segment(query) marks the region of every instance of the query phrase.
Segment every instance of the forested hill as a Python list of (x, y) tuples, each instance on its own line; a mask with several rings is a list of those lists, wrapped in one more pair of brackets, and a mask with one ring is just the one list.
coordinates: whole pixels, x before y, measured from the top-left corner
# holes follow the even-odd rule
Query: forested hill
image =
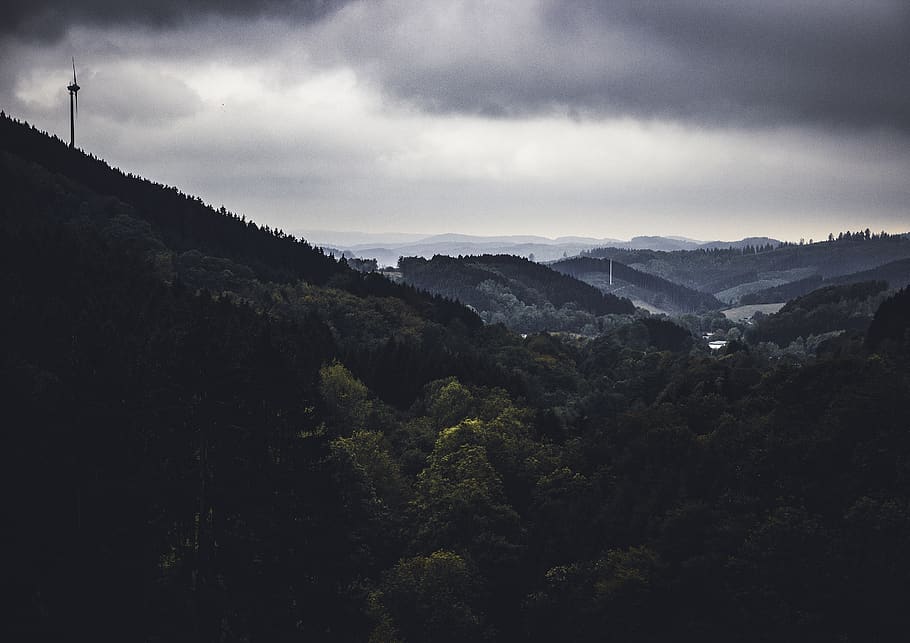
[[(852, 330), (826, 338), (810, 356), (772, 355), (742, 336), (714, 354), (674, 322), (640, 315), (604, 315), (605, 330), (593, 339), (536, 332), (524, 338), (498, 324), (486, 325), (462, 306), (376, 277), (362, 279), (315, 251), (305, 259), (327, 268), (323, 284), (296, 261), (304, 244), (242, 222), (236, 248), (213, 238), (191, 248), (180, 221), (69, 173), (69, 164), (112, 172), (93, 159), (53, 161), (32, 150), (11, 151), (0, 138), (0, 380), (3, 425), (5, 641), (370, 641), (388, 643), (663, 641), (891, 641), (907, 632), (910, 520), (908, 400), (910, 396), (910, 296), (869, 287), (831, 289), (788, 308), (790, 323), (884, 299), (866, 336)], [(172, 191), (189, 219), (219, 216)], [(64, 159), (64, 144), (20, 131)], [(279, 247), (293, 248), (278, 260), (266, 254)], [(204, 224), (187, 226), (205, 238)]]
[(115, 199), (132, 207), (136, 215), (151, 224), (167, 246), (178, 252), (194, 249), (209, 255), (224, 257), (251, 267), (260, 278), (276, 281), (303, 278), (314, 283), (323, 283), (343, 269), (338, 263), (307, 243), (235, 215), (224, 209), (216, 210), (195, 197), (183, 193), (174, 187), (165, 186), (111, 167), (104, 161), (69, 147), (63, 142), (4, 115), (0, 120), (0, 149), (24, 160), (36, 163), (49, 172), (60, 175), (95, 194)]
[(550, 331), (567, 331), (597, 333), (597, 317), (612, 314), (629, 314), (635, 311), (634, 305), (627, 299), (603, 293), (586, 283), (526, 259), (510, 255), (488, 255), (456, 257), (438, 255), (429, 260), (418, 257), (404, 257), (399, 260), (399, 269), (404, 280), (418, 288), (459, 300), (475, 308), (487, 322), (501, 322), (512, 328), (523, 332)]
[(208, 257), (209, 278), (202, 284), (220, 290), (224, 287), (215, 276), (217, 262), (224, 271), (246, 271), (261, 281), (288, 283), (300, 280), (317, 285), (331, 284), (359, 296), (372, 295), (399, 298), (431, 318), (444, 323), (455, 317), (474, 328), (480, 323), (476, 316), (457, 304), (392, 283), (378, 275), (356, 272), (303, 240), (257, 224), (222, 207), (217, 210), (173, 187), (165, 186), (111, 167), (105, 161), (70, 148), (62, 141), (3, 115), (0, 119), (0, 153), (4, 154), (4, 178), (16, 185), (7, 198), (21, 199), (20, 210), (36, 209), (52, 211), (61, 221), (81, 219), (103, 227), (109, 234), (127, 239), (133, 244), (153, 250), (160, 246), (174, 256), (172, 272), (184, 274)]
[(759, 317), (745, 335), (751, 343), (769, 341), (783, 347), (800, 337), (821, 336), (826, 333), (848, 331), (866, 331), (877, 309), (887, 295), (888, 284), (883, 281), (868, 281), (841, 285), (827, 285), (813, 290), (809, 293), (790, 300), (776, 314)]
[[(872, 233), (868, 229), (861, 232), (844, 232), (831, 235), (830, 240), (804, 244), (758, 245), (735, 249), (707, 249), (667, 252), (602, 248), (585, 252), (584, 256), (613, 259), (628, 266), (713, 295), (728, 304), (745, 303), (743, 298), (752, 294), (803, 280), (825, 280), (829, 283), (844, 283), (839, 278), (849, 279), (848, 275), (854, 275), (856, 281), (882, 277), (862, 274), (889, 263), (910, 258), (910, 239), (904, 234)], [(792, 290), (797, 293), (812, 281), (805, 281)]]
[(593, 285), (604, 291), (643, 301), (661, 310), (673, 312), (690, 312), (722, 309), (725, 305), (711, 295), (673, 282), (656, 275), (636, 270), (617, 261), (612, 262), (613, 285), (610, 284), (610, 260), (587, 257), (577, 257), (556, 262), (551, 265), (552, 270), (571, 275)]
[(824, 286), (853, 284), (871, 281), (883, 281), (892, 289), (902, 288), (910, 284), (910, 258), (887, 263), (872, 269), (825, 279), (818, 275), (744, 295), (740, 299), (741, 304), (757, 304), (771, 302), (782, 302), (807, 294)]

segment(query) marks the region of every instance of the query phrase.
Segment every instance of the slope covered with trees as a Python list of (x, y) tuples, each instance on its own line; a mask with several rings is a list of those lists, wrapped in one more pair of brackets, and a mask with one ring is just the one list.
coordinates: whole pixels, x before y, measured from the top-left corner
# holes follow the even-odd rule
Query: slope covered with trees
[(888, 284), (888, 288), (897, 289), (910, 284), (910, 258), (890, 262), (869, 270), (823, 279), (818, 275), (779, 286), (748, 294), (739, 299), (741, 304), (755, 304), (787, 301), (796, 297), (807, 294), (824, 286), (852, 284), (873, 281), (882, 281)]
[(841, 286), (827, 286), (790, 301), (776, 314), (760, 318), (754, 327), (748, 329), (747, 338), (753, 342), (771, 341), (780, 346), (785, 346), (797, 338), (837, 331), (856, 331), (865, 332), (884, 297), (888, 285), (884, 282), (863, 282)]
[(93, 219), (94, 224), (103, 226), (110, 235), (118, 235), (148, 249), (165, 248), (173, 259), (187, 253), (203, 257), (214, 257), (224, 266), (243, 266), (250, 275), (262, 281), (288, 283), (300, 280), (317, 285), (331, 284), (360, 296), (373, 295), (398, 298), (444, 323), (455, 317), (472, 326), (480, 322), (461, 306), (437, 298), (419, 295), (412, 289), (391, 283), (378, 275), (351, 270), (303, 240), (287, 235), (280, 230), (258, 225), (221, 207), (217, 210), (176, 189), (116, 170), (103, 161), (71, 149), (58, 139), (49, 137), (4, 115), (0, 119), (0, 131), (6, 180), (17, 185), (8, 192), (10, 199), (23, 199), (7, 205), (27, 210), (40, 209), (62, 220)]
[(867, 343), (871, 348), (877, 348), (886, 343), (890, 342), (905, 349), (910, 348), (910, 306), (910, 289), (905, 288), (883, 302), (876, 312), (868, 330)]
[(465, 257), (436, 256), (429, 260), (418, 257), (402, 257), (399, 261), (399, 269), (405, 281), (419, 288), (464, 302), (476, 309), (484, 320), (492, 323), (501, 322), (521, 332), (566, 331), (594, 333), (603, 328), (603, 322), (597, 318), (613, 314), (632, 314), (635, 309), (630, 301), (601, 292), (584, 282), (523, 258), (510, 255), (482, 255)]
[[(882, 303), (868, 335), (845, 333), (802, 361), (766, 358), (755, 345), (737, 340), (715, 355), (669, 320), (634, 317), (590, 340), (536, 333), (523, 338), (499, 325), (484, 325), (461, 306), (402, 287), (378, 286), (336, 265), (325, 282), (285, 275), (271, 282), (254, 265), (275, 266), (252, 250), (262, 237), (253, 229), (234, 255), (172, 245), (132, 203), (6, 149), (0, 158), (0, 329), (6, 342), (0, 354), (8, 556), (4, 577), (8, 606), (3, 625), (11, 640), (317, 641), (849, 641), (892, 640), (906, 631), (910, 489), (906, 401), (910, 392), (906, 292)], [(841, 301), (830, 292), (811, 302), (815, 308)]]
[(598, 258), (610, 258), (634, 268), (715, 296), (728, 304), (756, 303), (750, 295), (804, 280), (801, 284), (793, 286), (795, 293), (808, 286), (819, 277), (831, 284), (845, 283), (834, 279), (842, 277), (852, 282), (874, 279), (888, 279), (885, 274), (849, 277), (854, 273), (872, 271), (889, 263), (910, 259), (910, 239), (905, 235), (892, 235), (884, 232), (872, 233), (868, 229), (862, 232), (831, 234), (828, 241), (748, 247), (737, 249), (710, 249), (670, 252), (605, 248), (588, 251), (583, 255)]
[(612, 262), (613, 286), (609, 280), (611, 265), (610, 259), (599, 259), (588, 257), (579, 257), (555, 262), (551, 267), (556, 271), (574, 276), (581, 280), (594, 285), (605, 292), (620, 294), (624, 296), (644, 301), (659, 309), (678, 313), (717, 310), (725, 306), (710, 294), (698, 291), (655, 275), (637, 270), (616, 261)]
[(739, 305), (747, 305), (783, 302), (802, 296), (822, 287), (824, 280), (819, 274), (808, 277), (746, 294), (739, 298)]
[[(343, 629), (354, 615), (346, 613), (338, 582), (354, 572), (341, 570), (339, 553), (356, 549), (348, 533), (350, 522), (327, 463), (329, 439), (318, 430), (318, 368), (336, 352), (330, 330), (314, 316), (279, 322), (221, 298), (195, 295), (180, 285), (165, 286), (141, 259), (111, 247), (89, 228), (46, 225), (34, 216), (10, 216), (5, 210), (1, 227), (3, 334), (17, 339), (4, 350), (0, 370), (5, 403), (4, 470), (17, 487), (8, 504), (15, 559), (4, 573), (16, 599), (11, 631), (17, 640), (60, 640), (84, 637), (217, 640), (224, 614), (240, 609), (246, 618), (269, 619), (271, 633), (294, 632), (301, 617), (313, 637), (330, 627)], [(267, 625), (253, 621), (242, 626), (255, 633)], [(331, 568), (319, 561), (334, 550)]]

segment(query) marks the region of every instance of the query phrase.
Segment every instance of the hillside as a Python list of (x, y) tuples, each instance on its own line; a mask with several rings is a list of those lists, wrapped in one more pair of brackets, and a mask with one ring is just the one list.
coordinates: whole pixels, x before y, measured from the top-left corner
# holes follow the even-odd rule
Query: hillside
[(910, 284), (910, 258), (890, 262), (872, 269), (824, 279), (818, 275), (748, 294), (740, 298), (740, 304), (754, 304), (786, 301), (829, 285), (845, 285), (873, 281), (883, 281), (892, 289), (898, 289)]
[[(809, 356), (769, 358), (749, 337), (713, 354), (685, 329), (663, 318), (599, 313), (631, 305), (528, 261), (490, 257), (439, 263), (461, 283), (464, 267), (499, 288), (530, 276), (522, 294), (615, 323), (592, 339), (535, 332), (524, 338), (446, 299), (350, 270), (301, 241), (210, 208), (175, 190), (122, 174), (21, 124), (4, 121), (0, 147), (0, 387), (3, 392), (7, 612), (3, 628), (14, 641), (371, 641), (410, 643), (693, 640), (718, 642), (891, 640), (903, 630), (910, 577), (907, 403), (910, 381), (906, 290), (882, 302), (868, 335), (845, 332)], [(872, 306), (881, 285), (827, 289), (787, 308), (795, 323)]]
[(510, 255), (483, 255), (463, 257), (436, 256), (429, 260), (418, 257), (401, 258), (399, 268), (404, 281), (418, 288), (460, 301), (472, 306), (488, 324), (500, 322), (519, 332), (568, 331), (595, 334), (604, 324), (597, 319), (605, 315), (634, 313), (634, 307), (628, 300), (602, 293), (584, 282), (523, 258)]
[(825, 333), (851, 331), (863, 333), (867, 330), (879, 306), (886, 297), (887, 283), (882, 281), (865, 282), (824, 286), (789, 301), (775, 314), (761, 317), (747, 333), (747, 339), (752, 342), (772, 341), (782, 348), (799, 337), (807, 338), (811, 335), (821, 335)]
[(604, 292), (642, 301), (662, 311), (677, 313), (717, 310), (725, 305), (709, 294), (697, 291), (655, 275), (637, 270), (616, 261), (612, 263), (613, 285), (610, 284), (610, 261), (588, 257), (580, 257), (556, 262), (550, 266), (556, 271), (574, 276), (581, 280), (591, 284)]
[[(890, 263), (910, 258), (910, 239), (905, 235), (872, 234), (867, 231), (863, 233), (842, 233), (829, 241), (800, 245), (795, 244), (746, 246), (740, 249), (703, 249), (692, 251), (665, 252), (603, 248), (588, 251), (584, 255), (597, 258), (611, 258), (632, 268), (655, 275), (699, 291), (709, 293), (728, 304), (753, 302), (753, 293), (762, 293), (759, 298), (767, 300), (773, 288), (784, 287), (795, 282), (804, 282), (793, 286), (793, 292), (798, 293), (819, 278), (835, 283), (834, 279), (873, 270)], [(858, 274), (854, 280), (862, 281), (868, 278)]]

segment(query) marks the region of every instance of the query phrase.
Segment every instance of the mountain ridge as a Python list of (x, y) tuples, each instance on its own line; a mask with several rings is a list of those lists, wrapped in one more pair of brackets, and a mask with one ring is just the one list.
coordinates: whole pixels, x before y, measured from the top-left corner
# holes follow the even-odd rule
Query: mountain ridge
[[(756, 245), (779, 245), (779, 241), (769, 237), (751, 237), (735, 241), (699, 241), (682, 237), (658, 236), (637, 236), (625, 241), (617, 239), (576, 236), (564, 236), (553, 238), (535, 235), (495, 235), (491, 236), (454, 233), (445, 233), (394, 243), (381, 243), (382, 233), (377, 233), (372, 237), (375, 241), (348, 244), (332, 242), (328, 233), (324, 245), (364, 259), (376, 259), (382, 266), (395, 266), (399, 256), (421, 256), (428, 259), (437, 254), (451, 255), (512, 254), (538, 261), (551, 261), (606, 247), (633, 250), (673, 251), (724, 248), (740, 248)], [(338, 233), (342, 236), (348, 233)]]

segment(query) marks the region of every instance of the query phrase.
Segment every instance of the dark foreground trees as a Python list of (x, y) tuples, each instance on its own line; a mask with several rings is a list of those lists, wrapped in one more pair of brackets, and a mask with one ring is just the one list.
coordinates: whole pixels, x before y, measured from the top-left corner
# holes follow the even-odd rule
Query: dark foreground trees
[(905, 292), (884, 302), (865, 339), (848, 334), (828, 340), (816, 356), (801, 363), (767, 359), (744, 343), (718, 356), (703, 351), (682, 329), (664, 320), (633, 320), (590, 341), (538, 334), (523, 338), (496, 325), (480, 326), (459, 305), (339, 270), (329, 281), (267, 281), (238, 259), (174, 251), (125, 205), (90, 196), (68, 179), (19, 163), (15, 167), (51, 187), (35, 195), (6, 173), (0, 232), (0, 362), (6, 550), (4, 631), (14, 640), (279, 641), (550, 641), (555, 640), (848, 641), (897, 640), (907, 631), (910, 521), (909, 359)]

